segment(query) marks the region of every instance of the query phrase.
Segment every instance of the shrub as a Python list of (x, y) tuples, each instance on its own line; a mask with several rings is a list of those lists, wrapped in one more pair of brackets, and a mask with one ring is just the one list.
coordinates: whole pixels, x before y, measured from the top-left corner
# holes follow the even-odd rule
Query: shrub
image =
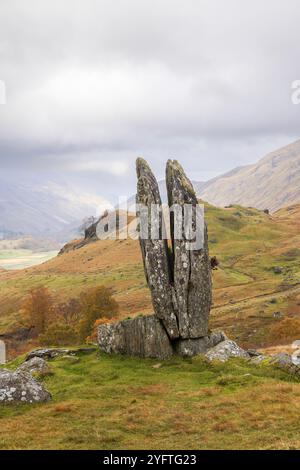
[(296, 248), (293, 248), (287, 251), (282, 254), (282, 259), (286, 261), (293, 261), (297, 259), (300, 255), (300, 249)]
[(88, 289), (80, 295), (81, 311), (81, 319), (79, 323), (79, 337), (81, 341), (85, 341), (87, 337), (91, 335), (96, 320), (103, 318), (110, 319), (117, 315), (119, 308), (118, 303), (113, 299), (111, 290), (102, 286)]
[(285, 318), (271, 327), (269, 334), (270, 336), (270, 341), (285, 344), (290, 342), (291, 344), (295, 339), (300, 339), (300, 319), (292, 318)]
[(24, 300), (21, 309), (21, 314), (22, 320), (25, 326), (33, 330), (35, 336), (44, 333), (53, 305), (52, 299), (50, 293), (48, 289), (42, 286), (36, 288), (31, 290)]
[(113, 299), (111, 290), (102, 286), (88, 289), (82, 293), (78, 299), (73, 298), (66, 302), (54, 305), (49, 290), (44, 287), (39, 287), (30, 291), (24, 300), (21, 311), (22, 325), (32, 329), (35, 336), (38, 336), (41, 344), (46, 345), (70, 345), (85, 341), (88, 337), (92, 340), (96, 339), (96, 329), (95, 322), (107, 322), (116, 316), (119, 310), (117, 302)]
[(73, 345), (79, 342), (79, 338), (78, 333), (74, 327), (70, 327), (69, 325), (56, 322), (54, 322), (47, 327), (44, 333), (40, 335), (39, 340), (42, 345), (51, 346), (49, 345), (62, 346)]
[(39, 339), (41, 344), (46, 345), (54, 345), (58, 346), (65, 345), (70, 345), (79, 343), (78, 327), (81, 316), (82, 307), (80, 301), (72, 297), (69, 301), (53, 306), (48, 321), (48, 325), (43, 334), (40, 335)]
[(53, 308), (52, 319), (53, 320), (73, 327), (77, 326), (81, 316), (82, 307), (79, 299), (72, 298), (68, 301), (57, 305)]

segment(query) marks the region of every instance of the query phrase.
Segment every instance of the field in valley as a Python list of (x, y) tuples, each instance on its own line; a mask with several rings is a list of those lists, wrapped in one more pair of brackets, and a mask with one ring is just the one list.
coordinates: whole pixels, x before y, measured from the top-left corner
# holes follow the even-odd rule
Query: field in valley
[(46, 251), (36, 252), (31, 250), (23, 249), (5, 249), (0, 251), (0, 268), (7, 270), (17, 270), (27, 268), (44, 262), (49, 260), (57, 255), (57, 251)]

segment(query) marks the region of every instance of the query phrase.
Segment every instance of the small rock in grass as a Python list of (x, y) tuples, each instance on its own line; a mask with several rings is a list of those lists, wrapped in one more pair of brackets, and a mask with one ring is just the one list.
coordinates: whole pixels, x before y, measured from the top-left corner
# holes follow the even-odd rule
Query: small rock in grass
[(248, 359), (250, 357), (248, 353), (237, 345), (234, 341), (230, 340), (225, 340), (214, 347), (208, 350), (205, 356), (209, 361), (217, 360), (222, 362), (226, 362), (229, 358), (236, 357)]
[(26, 372), (31, 373), (29, 374), (36, 373), (40, 373), (44, 375), (48, 374), (52, 371), (51, 370), (47, 362), (43, 359), (39, 357), (33, 357), (33, 358), (27, 361), (26, 361), (17, 368), (17, 371)]
[(258, 364), (256, 365), (260, 364), (266, 360), (267, 360), (267, 356), (261, 355), (257, 355), (259, 356), (255, 356), (251, 357), (250, 362), (253, 364)]

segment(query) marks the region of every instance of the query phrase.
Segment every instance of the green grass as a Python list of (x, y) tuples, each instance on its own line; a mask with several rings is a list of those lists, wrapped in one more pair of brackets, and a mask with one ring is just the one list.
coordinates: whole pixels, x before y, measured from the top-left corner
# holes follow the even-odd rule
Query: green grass
[[(13, 406), (4, 404), (0, 408), (0, 449), (245, 449), (299, 448), (300, 440), (300, 417), (296, 410), (299, 405), (300, 385), (284, 373), (266, 366), (258, 367), (241, 360), (234, 359), (225, 364), (209, 364), (201, 357), (185, 360), (177, 357), (161, 363), (160, 368), (152, 368), (158, 361), (100, 354), (96, 349), (91, 355), (79, 355), (79, 361), (74, 363), (60, 357), (50, 362), (53, 374), (43, 379), (45, 385), (53, 395), (53, 401), (46, 404)], [(20, 358), (8, 367), (13, 368), (20, 362)]]

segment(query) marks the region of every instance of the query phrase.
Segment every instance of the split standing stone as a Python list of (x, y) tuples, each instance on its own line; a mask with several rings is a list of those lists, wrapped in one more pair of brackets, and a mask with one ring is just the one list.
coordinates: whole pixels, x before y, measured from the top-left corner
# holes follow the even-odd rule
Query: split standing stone
[[(186, 339), (198, 338), (206, 336), (208, 332), (208, 322), (212, 298), (211, 266), (208, 248), (207, 226), (204, 220), (204, 214), (202, 220), (196, 220), (198, 202), (192, 184), (185, 174), (180, 164), (176, 161), (169, 160), (167, 163), (166, 174), (166, 181), (169, 207), (181, 207), (182, 211), (181, 233), (183, 234), (182, 240), (174, 238), (174, 224), (181, 224), (176, 215), (172, 216), (171, 223), (171, 228), (172, 242), (174, 257), (174, 288), (178, 309), (177, 313), (180, 337)], [(196, 233), (196, 229), (202, 230), (201, 241), (201, 246), (197, 249), (189, 249), (189, 241), (186, 236), (186, 214), (184, 212), (185, 205), (188, 205), (191, 211), (191, 227)], [(202, 221), (203, 227), (198, 226)]]
[[(162, 204), (157, 182), (149, 166), (145, 160), (139, 158), (136, 163), (137, 179), (137, 194), (136, 198), (137, 208), (137, 214), (140, 220), (140, 243), (146, 279), (151, 292), (153, 307), (158, 318), (162, 321), (171, 340), (179, 337), (176, 312), (174, 307), (172, 298), (173, 294), (173, 288), (171, 284), (170, 262), (168, 254), (167, 240), (162, 239), (163, 227)], [(142, 213), (142, 207), (146, 208), (148, 212), (146, 215)], [(154, 230), (158, 236), (157, 240), (153, 238)], [(155, 207), (160, 209), (159, 215), (155, 211)]]

